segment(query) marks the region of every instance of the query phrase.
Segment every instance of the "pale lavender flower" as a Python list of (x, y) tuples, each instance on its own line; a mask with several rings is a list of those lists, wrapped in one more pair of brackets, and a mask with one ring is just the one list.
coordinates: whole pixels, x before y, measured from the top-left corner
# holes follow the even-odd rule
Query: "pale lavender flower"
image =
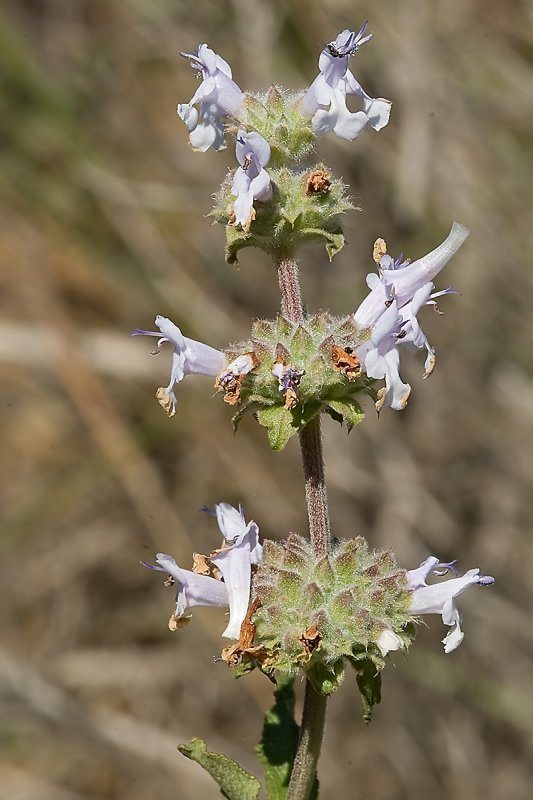
[(224, 537), (224, 546), (209, 556), (209, 561), (221, 572), (222, 580), (180, 568), (172, 557), (161, 553), (156, 556), (157, 565), (142, 564), (150, 569), (165, 572), (173, 578), (176, 586), (176, 611), (171, 619), (172, 627), (176, 628), (180, 621), (187, 617), (187, 611), (196, 606), (229, 607), (230, 616), (228, 625), (222, 634), (225, 638), (239, 639), (241, 626), (247, 612), (250, 600), (252, 564), (260, 563), (262, 559), (262, 547), (259, 543), (259, 531), (255, 521), (245, 522), (242, 506), (238, 510), (226, 503), (216, 504), (215, 512), (220, 529)]
[(166, 573), (173, 578), (176, 586), (176, 606), (175, 621), (177, 622), (187, 615), (188, 610), (196, 606), (227, 607), (228, 603), (227, 589), (224, 583), (206, 575), (198, 574), (190, 570), (180, 568), (172, 557), (163, 553), (157, 553), (156, 558), (157, 566), (141, 563), (148, 568)]
[(376, 643), (383, 657), (385, 657), (389, 652), (404, 649), (404, 643), (401, 637), (389, 628), (385, 628), (378, 637)]
[(168, 386), (159, 388), (156, 397), (169, 416), (173, 416), (176, 408), (176, 398), (174, 392), (174, 385), (182, 381), (187, 374), (198, 374), (215, 377), (224, 365), (225, 357), (222, 352), (200, 342), (184, 337), (180, 329), (167, 318), (158, 315), (154, 321), (161, 333), (137, 329), (131, 335), (145, 335), (159, 338), (157, 345), (159, 351), (163, 343), (168, 342), (172, 345), (173, 349), (171, 372)]
[[(308, 90), (303, 101), (303, 111), (312, 117), (312, 129), (317, 135), (332, 131), (341, 138), (352, 140), (358, 136), (365, 127), (369, 126), (378, 131), (388, 123), (391, 105), (390, 101), (381, 98), (375, 99), (366, 94), (362, 87), (348, 68), (349, 57), (357, 51), (360, 46), (372, 38), (372, 34), (364, 36), (367, 22), (357, 35), (346, 29), (338, 35), (336, 39), (323, 49), (319, 58), (319, 74)], [(361, 98), (362, 110), (350, 113), (346, 104), (346, 97), (351, 95)]]
[(454, 599), (472, 585), (488, 586), (495, 582), (493, 577), (480, 575), (479, 569), (471, 569), (462, 576), (452, 578), (429, 586), (426, 582), (426, 578), (432, 573), (438, 576), (443, 576), (450, 570), (455, 571), (453, 563), (441, 563), (435, 556), (430, 556), (417, 569), (406, 572), (409, 587), (412, 591), (410, 613), (414, 615), (429, 614), (440, 614), (445, 625), (449, 626), (450, 630), (443, 640), (445, 654), (451, 652), (457, 648), (464, 638), (464, 634), (460, 626), (461, 618)]
[(396, 300), (390, 300), (388, 306), (371, 329), (370, 338), (359, 346), (356, 350), (357, 357), (363, 362), (365, 373), (371, 378), (385, 380), (385, 387), (378, 393), (379, 398), (376, 404), (378, 411), (385, 405), (397, 410), (403, 409), (407, 403), (411, 389), (410, 385), (402, 381), (399, 373), (400, 357), (398, 347), (399, 338), (402, 332), (402, 318), (398, 311)]
[(353, 315), (354, 322), (362, 329), (370, 328), (370, 337), (358, 347), (356, 351), (368, 376), (377, 379), (385, 379), (385, 389), (381, 391), (377, 406), (378, 410), (385, 405), (399, 411), (405, 407), (411, 390), (410, 385), (403, 382), (399, 374), (399, 347), (403, 345), (416, 349), (425, 348), (427, 352), (424, 377), (429, 377), (435, 365), (435, 352), (418, 323), (417, 314), (424, 305), (433, 305), (436, 309), (436, 297), (457, 292), (450, 288), (438, 292), (434, 291), (433, 279), (447, 263), (470, 234), (468, 229), (455, 222), (446, 240), (428, 254), (414, 262), (394, 260), (387, 253), (379, 259), (379, 274), (372, 273), (367, 276), (367, 284), (371, 291)]
[(240, 224), (245, 231), (249, 230), (251, 223), (255, 217), (254, 200), (267, 201), (272, 197), (272, 188), (270, 178), (264, 167), (268, 164), (271, 152), (268, 142), (257, 132), (246, 132), (239, 129), (236, 142), (236, 156), (241, 166), (237, 170), (233, 179), (231, 193), (236, 196), (233, 206), (235, 218), (233, 224)]
[[(225, 149), (226, 145), (224, 135), (223, 117), (235, 115), (241, 110), (243, 102), (243, 92), (232, 79), (232, 71), (228, 64), (205, 44), (200, 44), (196, 54), (180, 54), (191, 61), (191, 66), (201, 74), (202, 82), (189, 103), (177, 105), (177, 114), (185, 123), (189, 132), (189, 139), (193, 149), (204, 152), (211, 147), (217, 150)], [(194, 106), (200, 104), (199, 112)]]
[(399, 309), (412, 299), (416, 291), (432, 281), (448, 262), (468, 237), (470, 231), (460, 223), (454, 222), (448, 236), (439, 246), (423, 257), (411, 263), (407, 261), (399, 263), (387, 255), (382, 256), (379, 265), (379, 274), (371, 273), (367, 276), (367, 284), (371, 291), (354, 314), (354, 320), (359, 327), (365, 328), (374, 324), (387, 306), (389, 300), (395, 296)]
[(252, 520), (237, 537), (230, 546), (217, 551), (216, 555), (211, 555), (210, 560), (220, 571), (227, 589), (230, 617), (229, 622), (222, 636), (239, 640), (241, 626), (249, 607), (251, 586), (251, 566), (263, 551), (258, 541), (258, 526)]
[(257, 564), (261, 563), (263, 550), (258, 539), (258, 528), (255, 522), (246, 523), (242, 505), (237, 509), (230, 504), (224, 502), (215, 505), (215, 509), (214, 514), (225, 541), (227, 545), (234, 544), (237, 539), (248, 531), (253, 524), (254, 536), (251, 541), (252, 545), (251, 550), (251, 564)]

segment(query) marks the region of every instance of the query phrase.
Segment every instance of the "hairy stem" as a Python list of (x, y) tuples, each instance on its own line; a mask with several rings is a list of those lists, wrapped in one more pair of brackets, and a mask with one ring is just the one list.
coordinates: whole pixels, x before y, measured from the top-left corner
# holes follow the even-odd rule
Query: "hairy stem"
[[(331, 549), (331, 540), (320, 426), (320, 416), (318, 415), (303, 428), (299, 435), (305, 483), (305, 491), (309, 524), (310, 539), (315, 553), (319, 556), (325, 556)], [(311, 794), (316, 775), (324, 729), (327, 698), (316, 693), (310, 681), (306, 680), (304, 703), (299, 739), (286, 800), (308, 800)], [(284, 254), (277, 259), (279, 284), (281, 292), (281, 310), (283, 315), (292, 322), (302, 323), (304, 316), (297, 263), (293, 258)]]
[(303, 308), (297, 263), (292, 257), (283, 255), (277, 260), (279, 284), (281, 292), (281, 313), (288, 319), (296, 323), (301, 323), (303, 320)]
[(320, 422), (320, 416), (318, 415), (308, 423), (299, 434), (300, 445), (305, 481), (305, 490), (309, 523), (310, 539), (315, 553), (320, 556), (326, 555), (331, 550), (331, 541), (330, 526), (322, 449)]
[(309, 800), (316, 776), (317, 766), (320, 753), (324, 729), (327, 698), (315, 692), (311, 684), (307, 679), (305, 689), (304, 706), (303, 710), (298, 747), (293, 766), (286, 800)]

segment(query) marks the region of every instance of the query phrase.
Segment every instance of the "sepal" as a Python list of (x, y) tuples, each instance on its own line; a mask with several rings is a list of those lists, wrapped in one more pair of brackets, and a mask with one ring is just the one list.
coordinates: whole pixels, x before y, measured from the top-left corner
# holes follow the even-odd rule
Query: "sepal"
[(314, 149), (315, 135), (312, 131), (310, 117), (302, 112), (302, 94), (289, 92), (278, 86), (273, 85), (267, 92), (260, 94), (245, 94), (243, 106), (238, 116), (240, 125), (259, 133), (269, 142), (272, 151), (271, 166), (278, 166), (301, 161)]

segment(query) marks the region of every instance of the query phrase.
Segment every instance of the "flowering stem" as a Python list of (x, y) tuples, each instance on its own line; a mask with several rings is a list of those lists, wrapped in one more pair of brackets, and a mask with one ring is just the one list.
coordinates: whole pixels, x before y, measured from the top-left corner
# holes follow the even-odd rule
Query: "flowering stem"
[(303, 320), (303, 308), (297, 262), (290, 256), (284, 254), (277, 259), (278, 272), (278, 276), (281, 293), (281, 310), (283, 315), (288, 319), (296, 323), (301, 323)]
[(301, 452), (305, 479), (305, 489), (311, 542), (315, 553), (319, 556), (325, 556), (331, 549), (331, 542), (330, 527), (322, 450), (320, 423), (320, 416), (318, 415), (303, 428), (299, 435)]
[[(305, 490), (311, 542), (316, 555), (321, 557), (327, 554), (331, 547), (331, 540), (320, 426), (320, 416), (316, 415), (302, 430), (299, 435), (305, 483)], [(306, 680), (304, 703), (299, 739), (286, 800), (309, 800), (316, 774), (324, 729), (327, 698), (317, 693), (310, 682)], [(292, 322), (302, 323), (304, 315), (297, 263), (290, 255), (282, 254), (277, 260), (279, 282), (281, 293), (281, 310), (283, 315)]]
[(293, 766), (286, 800), (307, 800), (310, 796), (315, 779), (322, 741), (324, 729), (327, 698), (315, 692), (309, 680), (306, 680), (304, 706), (303, 710), (298, 747)]

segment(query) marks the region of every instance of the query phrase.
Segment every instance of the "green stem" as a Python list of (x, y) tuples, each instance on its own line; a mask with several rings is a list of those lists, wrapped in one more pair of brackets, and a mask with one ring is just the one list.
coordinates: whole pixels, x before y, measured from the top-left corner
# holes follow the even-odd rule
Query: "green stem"
[[(299, 435), (305, 483), (305, 490), (311, 543), (317, 556), (323, 557), (331, 550), (331, 539), (320, 425), (320, 416), (318, 415), (303, 428)], [(308, 800), (315, 780), (324, 730), (327, 698), (316, 693), (310, 681), (306, 680), (303, 711), (298, 744), (286, 800)], [(303, 322), (304, 316), (297, 263), (291, 256), (284, 254), (277, 261), (282, 313), (287, 319), (298, 324)]]

